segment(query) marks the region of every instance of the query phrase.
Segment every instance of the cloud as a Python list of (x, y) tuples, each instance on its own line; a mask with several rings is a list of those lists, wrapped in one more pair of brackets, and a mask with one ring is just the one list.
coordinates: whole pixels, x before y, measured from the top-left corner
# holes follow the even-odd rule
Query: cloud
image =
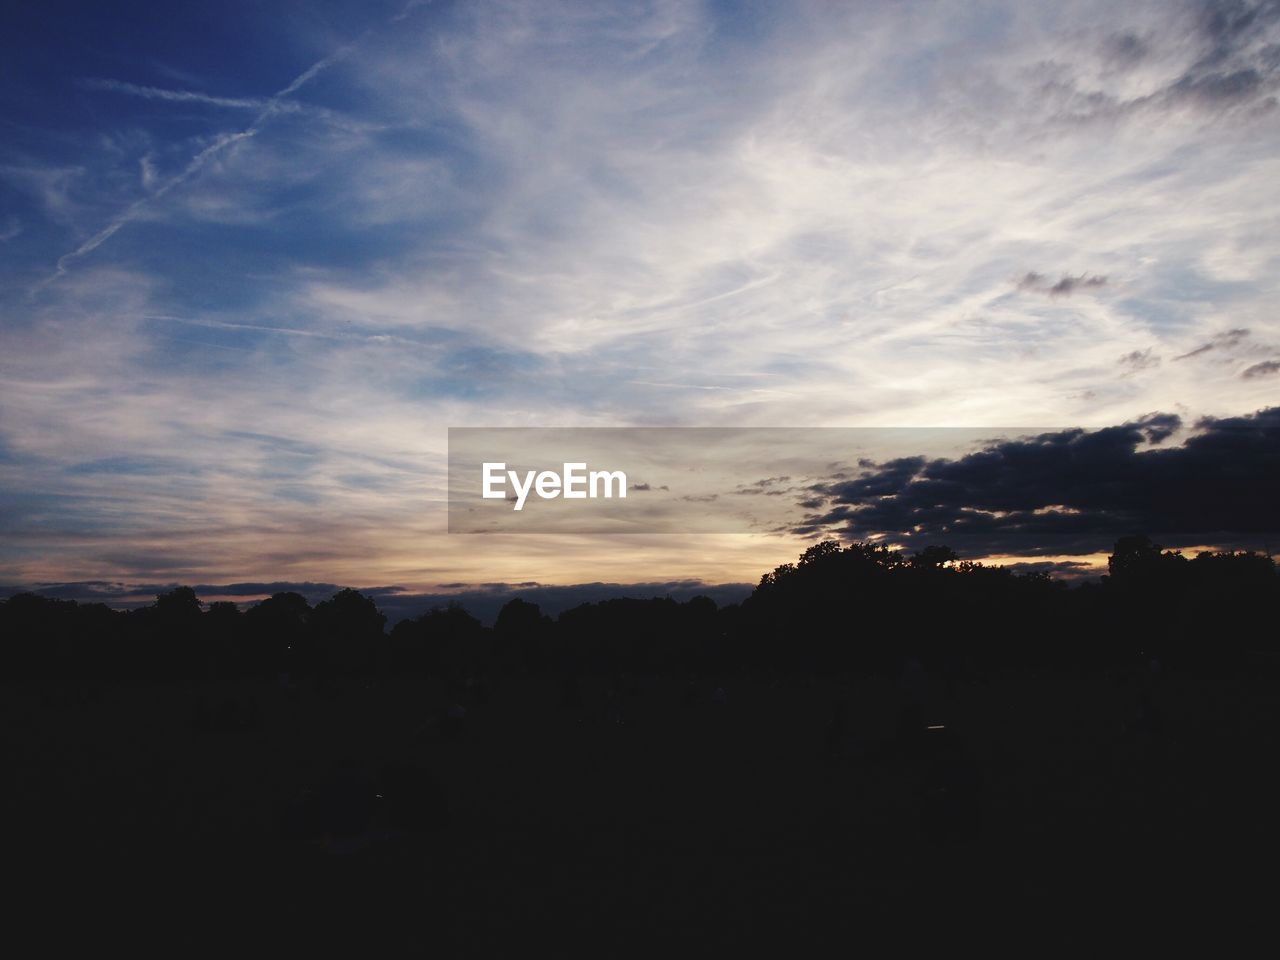
[(1165, 20), (1148, 20), (1140, 31), (1132, 28), (1109, 33), (1099, 43), (1100, 62), (1106, 68), (1100, 71), (1052, 69), (1056, 64), (1042, 65), (1040, 92), (1045, 102), (1056, 105), (1056, 120), (1072, 124), (1112, 123), (1194, 112), (1221, 117), (1229, 112), (1255, 116), (1273, 109), (1280, 75), (1280, 60), (1275, 54), (1280, 33), (1280, 12), (1271, 0), (1200, 0), (1170, 6)]
[(1245, 379), (1250, 379), (1272, 375), (1280, 371), (1280, 361), (1271, 360), (1257, 363), (1245, 369), (1240, 376)]
[(1227, 350), (1236, 346), (1250, 335), (1250, 330), (1245, 328), (1235, 328), (1216, 335), (1212, 339), (1189, 351), (1173, 358), (1175, 361), (1192, 358), (1216, 350)]
[(114, 236), (117, 232), (130, 222), (140, 217), (151, 204), (198, 173), (210, 160), (228, 147), (252, 137), (257, 131), (255, 126), (242, 131), (219, 135), (193, 156), (179, 173), (160, 184), (149, 194), (135, 201), (115, 216), (108, 224), (72, 250), (58, 258), (55, 271), (34, 288), (40, 290), (66, 273), (71, 264), (91, 253)]
[[(297, 108), (286, 100), (317, 76), (348, 55), (355, 44), (347, 44), (313, 63), (272, 96), (261, 100), (231, 100), (180, 91), (172, 91), (109, 80), (90, 81), (101, 87), (155, 99), (184, 102), (199, 102), (224, 106), (247, 107), (258, 111), (251, 124), (242, 130), (218, 133), (184, 165), (180, 172), (157, 186), (148, 195), (136, 200), (112, 218), (108, 224), (71, 251), (58, 258), (55, 271), (36, 286), (37, 291), (64, 275), (71, 264), (92, 252), (110, 239), (128, 223), (137, 219), (154, 203), (195, 176), (211, 161), (228, 148), (251, 138), (260, 132), (268, 122), (281, 113)], [(411, 4), (401, 13), (407, 13), (415, 4)]]
[[(12, 582), (186, 577), (428, 585), (444, 581), (595, 579), (700, 576), (747, 579), (795, 554), (785, 537), (649, 542), (460, 539), (445, 534), (441, 471), (447, 425), (700, 425), (1107, 426), (1151, 410), (1179, 410), (1186, 421), (1254, 409), (1267, 383), (1251, 346), (1276, 342), (1280, 128), (1264, 111), (1274, 95), (1276, 24), (1269, 8), (1194, 3), (938, 4), (923, 18), (898, 4), (800, 4), (784, 18), (696, 3), (505, 4), (482, 2), (418, 7), (389, 29), (382, 14), (350, 14), (330, 33), (270, 7), (226, 27), (245, 57), (206, 67), (161, 37), (147, 62), (187, 63), (200, 77), (170, 78), (133, 59), (128, 77), (140, 89), (92, 93), (34, 76), (19, 98), (41, 122), (18, 121), (0, 149), (0, 190), (21, 228), (0, 262), (0, 433), (5, 439), (2, 575)], [(1230, 363), (1164, 362), (1156, 375), (1121, 376), (1152, 359), (1185, 355), (1208, 344)], [(277, 106), (258, 128), (259, 109), (169, 98), (197, 91)], [(165, 466), (172, 474), (78, 469), (114, 458)], [(175, 9), (173, 38), (191, 34), (189, 14)], [(26, 296), (64, 255), (58, 282)], [(1253, 331), (1227, 351), (1225, 328)], [(1032, 264), (1042, 269), (1021, 293), (1013, 288)], [(45, 45), (65, 49), (51, 16)], [(120, 56), (123, 41), (104, 35), (102, 49)]]
[(1050, 283), (1044, 275), (1034, 272), (1028, 272), (1018, 281), (1017, 289), (1041, 293), (1051, 297), (1070, 296), (1074, 291), (1101, 288), (1107, 284), (1107, 277), (1103, 276), (1082, 274), (1078, 276), (1063, 275), (1056, 282)]
[(1151, 348), (1142, 351), (1134, 350), (1122, 356), (1119, 361), (1120, 365), (1128, 368), (1130, 373), (1152, 368), (1159, 366), (1161, 359), (1158, 355), (1154, 355)]
[(1135, 532), (1190, 538), (1193, 543), (1213, 542), (1213, 538), (1255, 538), (1280, 531), (1280, 503), (1274, 496), (1272, 479), (1280, 467), (1280, 408), (1268, 408), (1248, 417), (1202, 419), (1180, 446), (1165, 443), (1182, 425), (1178, 416), (1163, 414), (1095, 431), (1076, 429), (995, 442), (957, 459), (902, 458), (879, 464), (857, 479), (814, 486), (826, 502), (825, 512), (811, 514), (797, 530), (808, 533), (834, 529), (850, 539), (883, 538), (912, 545), (943, 543), (981, 555), (1001, 553), (1050, 554), (1092, 553), (1106, 548), (1118, 536)]
[(156, 100), (179, 103), (191, 103), (235, 109), (263, 110), (270, 105), (270, 100), (263, 98), (237, 98), (221, 97), (194, 91), (174, 90), (141, 85), (110, 79), (96, 79), (92, 78), (81, 81), (86, 88), (121, 93)]
[(1140, 63), (1151, 54), (1150, 44), (1131, 30), (1106, 36), (1103, 46), (1105, 59), (1127, 70)]

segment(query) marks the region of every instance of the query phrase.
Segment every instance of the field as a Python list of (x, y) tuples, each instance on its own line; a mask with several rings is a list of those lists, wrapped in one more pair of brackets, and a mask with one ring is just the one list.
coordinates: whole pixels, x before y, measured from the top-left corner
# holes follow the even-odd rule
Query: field
[[(1274, 663), (1259, 661), (1206, 674), (1146, 664), (1106, 672), (1002, 671), (855, 677), (582, 678), (575, 694), (560, 676), (496, 676), (467, 687), (419, 677), (209, 685), (5, 691), (4, 738), (17, 773), (8, 812), (31, 903), (102, 911), (143, 939), (162, 922), (186, 949), (215, 941), (365, 947), (404, 941), (451, 955), (507, 955), (544, 944), (559, 952), (650, 955), (661, 949), (730, 951), (848, 941), (869, 923), (905, 917), (904, 933), (960, 913), (997, 924), (1014, 912), (1069, 916), (1076, 925), (1110, 914), (1171, 916), (1179, 903), (1247, 912), (1272, 894), (1251, 871), (1275, 850), (1276, 751), (1280, 726)], [(465, 707), (464, 719), (446, 716), (453, 702)]]

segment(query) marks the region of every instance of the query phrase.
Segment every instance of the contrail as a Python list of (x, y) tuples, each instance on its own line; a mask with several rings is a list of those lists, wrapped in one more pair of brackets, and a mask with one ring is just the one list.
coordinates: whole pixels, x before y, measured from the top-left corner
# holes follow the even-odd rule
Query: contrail
[(127, 223), (132, 220), (153, 201), (160, 198), (198, 172), (210, 158), (231, 144), (252, 137), (258, 130), (266, 115), (265, 110), (252, 127), (236, 133), (220, 135), (216, 140), (193, 157), (182, 171), (164, 183), (151, 194), (132, 203), (106, 226), (75, 249), (59, 258), (55, 272), (39, 284), (33, 292), (37, 292), (67, 272), (69, 264), (93, 251), (117, 232)]
[(273, 326), (265, 324), (241, 323), (211, 319), (195, 319), (162, 314), (140, 314), (142, 320), (166, 322), (213, 329), (250, 331), (287, 336), (295, 336), (339, 342), (399, 343), (419, 348), (438, 346), (428, 339), (420, 339), (396, 334), (372, 333), (357, 330), (329, 332), (291, 327)]
[[(348, 55), (372, 30), (367, 28), (360, 37), (314, 63), (268, 100), (255, 102), (261, 107), (253, 122), (241, 131), (221, 135), (193, 157), (182, 171), (167, 181), (153, 193), (134, 202), (117, 215), (103, 228), (75, 249), (59, 258), (54, 273), (32, 288), (33, 295), (66, 274), (70, 264), (96, 249), (142, 212), (149, 205), (192, 177), (213, 157), (234, 143), (254, 137), (273, 116), (292, 107), (283, 101), (331, 66)], [(210, 97), (178, 91), (167, 91), (160, 88), (142, 87), (115, 81), (100, 81), (106, 87), (158, 99), (200, 101), (226, 106), (246, 106), (255, 101)], [(422, 0), (412, 0), (391, 22), (401, 20), (420, 4)]]
[(149, 99), (173, 102), (191, 102), (222, 107), (244, 109), (262, 109), (268, 102), (261, 98), (232, 98), (215, 96), (199, 92), (167, 89), (141, 85), (110, 79), (88, 79), (81, 82), (83, 87), (122, 93)]
[(268, 110), (272, 109), (281, 98), (291, 95), (325, 69), (347, 55), (354, 46), (354, 42), (341, 48), (334, 53), (318, 61), (297, 77), (289, 84), (273, 96), (268, 103)]

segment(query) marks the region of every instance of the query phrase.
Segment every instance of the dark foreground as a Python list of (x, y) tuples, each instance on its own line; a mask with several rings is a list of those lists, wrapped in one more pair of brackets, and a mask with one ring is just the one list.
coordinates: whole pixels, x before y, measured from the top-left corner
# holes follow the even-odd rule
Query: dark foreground
[[(1142, 662), (1103, 671), (996, 671), (849, 677), (583, 678), (576, 689), (559, 675), (496, 677), (466, 686), (415, 677), (272, 683), (5, 691), (3, 733), (16, 777), (8, 796), (11, 858), (30, 908), (53, 908), (44, 943), (79, 937), (183, 952), (204, 946), (375, 951), (404, 944), (447, 956), (580, 953), (594, 956), (801, 951), (856, 943), (867, 928), (889, 921), (903, 938), (952, 930), (958, 916), (994, 930), (1037, 916), (1046, 944), (1067, 930), (1103, 929), (1109, 917), (1166, 931), (1193, 915), (1235, 930), (1274, 909), (1280, 719), (1276, 662), (1258, 654), (1205, 672)], [(446, 715), (453, 702), (465, 707), (465, 719)]]

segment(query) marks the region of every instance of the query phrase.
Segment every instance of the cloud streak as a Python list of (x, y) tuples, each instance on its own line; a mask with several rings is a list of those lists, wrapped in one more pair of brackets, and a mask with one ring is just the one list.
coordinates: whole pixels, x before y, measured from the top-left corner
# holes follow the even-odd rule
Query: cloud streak
[(196, 91), (176, 90), (140, 85), (112, 79), (91, 78), (81, 81), (86, 88), (120, 93), (147, 99), (178, 103), (192, 103), (234, 109), (262, 110), (269, 105), (270, 100), (258, 98), (239, 98), (221, 97)]
[[(0, 484), (5, 535), (0, 571), (8, 582), (195, 577), (208, 584), (252, 578), (402, 584), (411, 591), (448, 581), (747, 579), (795, 554), (796, 530), (766, 538), (642, 541), (523, 539), (479, 543), (445, 535), (442, 469), (447, 426), (701, 426), (1108, 427), (1159, 410), (1221, 418), (1273, 405), (1280, 283), (1280, 126), (1274, 110), (1278, 24), (1271, 5), (1199, 3), (933, 4), (925, 17), (897, 4), (797, 4), (786, 18), (693, 3), (501, 4), (407, 6), (392, 28), (347, 14), (300, 21), (273, 8), (228, 26), (225, 62), (203, 63), (180, 40), (199, 31), (180, 11), (173, 35), (140, 42), (104, 31), (100, 45), (115, 61), (53, 57), (32, 99), (41, 122), (16, 120), (0, 152), (0, 183), (16, 228), (0, 265)], [(84, 471), (109, 460), (166, 466), (156, 475)], [(78, 77), (111, 74), (126, 55), (137, 69), (87, 94)], [(175, 79), (147, 63), (189, 63), (193, 78)]]
[(1193, 349), (1174, 358), (1175, 361), (1193, 358), (1216, 350), (1228, 350), (1238, 345), (1250, 335), (1250, 330), (1242, 328), (1235, 328), (1216, 335), (1210, 340)]
[(199, 102), (220, 106), (246, 107), (259, 110), (253, 122), (242, 130), (218, 134), (189, 160), (180, 172), (155, 188), (150, 194), (135, 201), (118, 214), (104, 227), (73, 250), (59, 257), (54, 273), (35, 287), (38, 291), (65, 274), (72, 263), (94, 251), (130, 222), (137, 219), (154, 203), (198, 174), (210, 161), (229, 148), (256, 135), (276, 114), (295, 108), (287, 99), (320, 74), (349, 55), (355, 44), (348, 44), (313, 63), (272, 96), (264, 100), (232, 100), (179, 91), (172, 91), (108, 80), (90, 81), (97, 86), (154, 99), (181, 102)]

